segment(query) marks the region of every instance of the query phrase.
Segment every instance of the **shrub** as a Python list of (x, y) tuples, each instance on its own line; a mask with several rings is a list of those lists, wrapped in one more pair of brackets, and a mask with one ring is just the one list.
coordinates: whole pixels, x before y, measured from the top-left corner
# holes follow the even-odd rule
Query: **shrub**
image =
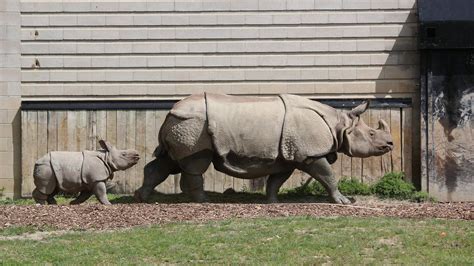
[(372, 186), (372, 191), (378, 196), (382, 198), (408, 199), (411, 199), (413, 194), (415, 193), (415, 188), (412, 184), (407, 182), (403, 180), (404, 176), (404, 173), (398, 172), (391, 172), (393, 173), (388, 173), (382, 177), (379, 181)]
[(327, 195), (327, 193), (324, 187), (318, 182), (310, 179), (306, 182), (300, 186), (286, 191), (286, 194), (294, 196), (308, 196), (315, 195), (313, 196)]
[(349, 195), (368, 195), (372, 194), (371, 189), (368, 185), (361, 182), (355, 179), (350, 179), (346, 177), (344, 177), (339, 181), (338, 186), (339, 189), (342, 194)]
[[(426, 192), (416, 191), (415, 187), (410, 183), (404, 181), (404, 173), (400, 172), (392, 172), (386, 174), (377, 182), (371, 186), (354, 179), (347, 177), (341, 179), (338, 184), (338, 188), (343, 195), (372, 195), (374, 194), (381, 198), (392, 198), (402, 200), (410, 200), (416, 202), (432, 202), (437, 201)], [(305, 183), (298, 187), (284, 191), (283, 193), (292, 196), (326, 196), (328, 195), (324, 187), (318, 182), (309, 178)]]
[[(357, 180), (346, 178), (341, 179), (338, 184), (338, 188), (342, 194), (351, 195), (370, 195), (371, 191), (369, 186)], [(290, 195), (301, 196), (309, 196), (313, 195), (317, 196), (328, 195), (326, 189), (318, 181), (310, 180), (298, 187), (286, 191), (286, 194)]]
[(435, 202), (437, 201), (434, 197), (430, 196), (427, 192), (421, 191), (417, 191), (413, 193), (410, 200), (414, 202)]

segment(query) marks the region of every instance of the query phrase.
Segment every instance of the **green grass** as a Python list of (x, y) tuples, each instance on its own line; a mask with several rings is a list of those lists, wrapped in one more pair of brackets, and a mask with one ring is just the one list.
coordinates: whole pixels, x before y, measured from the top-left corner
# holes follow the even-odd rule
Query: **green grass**
[(12, 226), (0, 230), (0, 236), (15, 236), (24, 234), (33, 233), (38, 231), (38, 229), (32, 226)]
[(312, 264), (330, 263), (337, 264), (442, 264), (469, 265), (474, 261), (474, 234), (472, 221), (449, 220), (424, 220), (381, 218), (351, 218), (347, 217), (333, 218), (292, 217), (273, 219), (243, 219), (204, 223), (177, 223), (151, 227), (109, 232), (74, 232), (59, 236), (53, 236), (39, 240), (0, 240), (0, 263), (7, 264), (103, 264), (190, 264)]

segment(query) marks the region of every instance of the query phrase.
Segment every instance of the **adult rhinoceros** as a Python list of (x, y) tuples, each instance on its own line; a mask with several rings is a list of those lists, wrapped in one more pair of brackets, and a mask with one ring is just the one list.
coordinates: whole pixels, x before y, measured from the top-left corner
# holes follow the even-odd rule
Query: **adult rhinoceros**
[(298, 96), (285, 94), (273, 97), (255, 97), (233, 96), (205, 93), (190, 96), (175, 104), (167, 116), (160, 130), (159, 145), (155, 151), (156, 159), (147, 164), (144, 171), (144, 185), (135, 192), (135, 198), (139, 201), (146, 201), (155, 187), (161, 183), (171, 174), (181, 173), (181, 186), (184, 192), (189, 193), (194, 201), (201, 202), (207, 199), (203, 190), (203, 174), (212, 162), (216, 170), (238, 178), (251, 179), (269, 175), (266, 188), (268, 202), (276, 202), (278, 189), (290, 176), (295, 169), (300, 169), (322, 183), (335, 203), (350, 204), (349, 200), (339, 192), (336, 180), (330, 165), (337, 159), (337, 152), (343, 152), (349, 156), (362, 157), (382, 155), (394, 147), (387, 123), (380, 119), (378, 129), (372, 129), (364, 123), (360, 116), (368, 107), (368, 103), (364, 103), (348, 112), (335, 109), (327, 105)]

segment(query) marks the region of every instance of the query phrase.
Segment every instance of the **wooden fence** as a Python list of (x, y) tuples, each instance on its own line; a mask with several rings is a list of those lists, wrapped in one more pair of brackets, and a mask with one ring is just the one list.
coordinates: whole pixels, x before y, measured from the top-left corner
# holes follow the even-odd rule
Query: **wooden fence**
[[(22, 196), (30, 196), (34, 187), (32, 174), (35, 161), (48, 152), (57, 150), (78, 151), (86, 149), (93, 150), (98, 148), (98, 139), (102, 138), (106, 139), (120, 149), (131, 148), (138, 150), (142, 157), (137, 165), (126, 171), (116, 173), (114, 180), (116, 184), (114, 192), (129, 194), (142, 184), (144, 165), (153, 159), (152, 154), (158, 143), (158, 135), (159, 129), (167, 114), (167, 110), (119, 110), (47, 111), (23, 110), (22, 115)], [(364, 113), (363, 118), (369, 126), (377, 127), (379, 118), (386, 120), (390, 125), (395, 147), (393, 151), (383, 156), (363, 159), (349, 157), (341, 154), (333, 167), (338, 177), (346, 176), (358, 179), (366, 183), (374, 182), (386, 172), (395, 171), (404, 171), (410, 181), (412, 177), (412, 108), (381, 108), (371, 109)], [(232, 188), (237, 191), (246, 190), (250, 191), (263, 189), (265, 182), (265, 177), (258, 180), (245, 180), (231, 177), (216, 171), (211, 166), (205, 174), (205, 190), (218, 192), (222, 192), (228, 188)], [(179, 193), (179, 174), (170, 177), (156, 189), (164, 193)], [(284, 187), (294, 187), (299, 185), (310, 176), (300, 172), (296, 172), (285, 184)]]

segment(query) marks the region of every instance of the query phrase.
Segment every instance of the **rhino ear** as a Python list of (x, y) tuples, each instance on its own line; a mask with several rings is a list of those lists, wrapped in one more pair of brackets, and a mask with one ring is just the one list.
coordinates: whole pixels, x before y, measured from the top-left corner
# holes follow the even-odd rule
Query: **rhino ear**
[(364, 101), (364, 102), (353, 109), (348, 113), (351, 118), (354, 118), (359, 116), (363, 113), (369, 108), (370, 102), (369, 100)]
[(99, 140), (99, 143), (102, 148), (107, 151), (111, 151), (112, 149), (112, 145), (106, 141), (104, 140)]

